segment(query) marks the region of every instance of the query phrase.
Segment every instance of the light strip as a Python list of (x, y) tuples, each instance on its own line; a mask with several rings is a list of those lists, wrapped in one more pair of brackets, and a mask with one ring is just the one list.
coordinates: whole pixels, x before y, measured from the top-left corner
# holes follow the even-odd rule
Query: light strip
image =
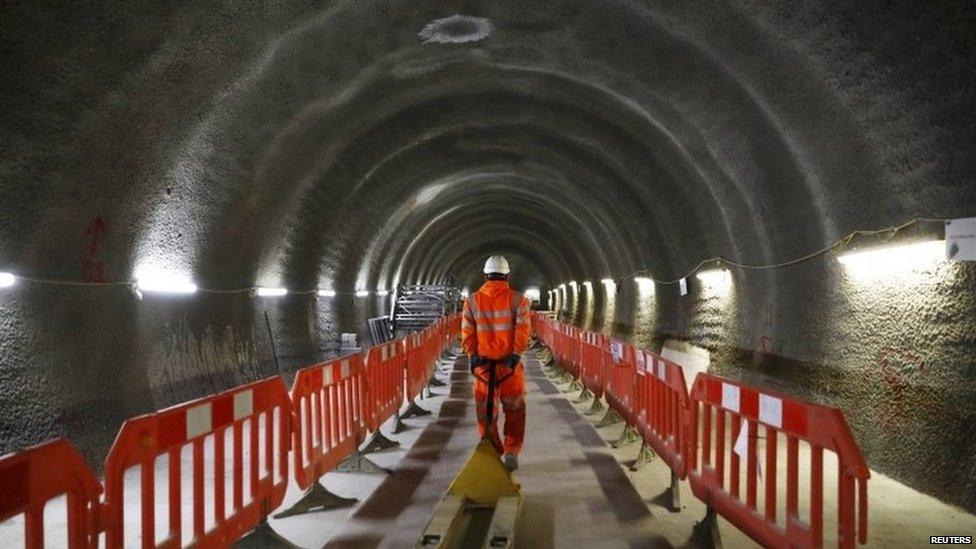
[(256, 295), (264, 297), (272, 297), (283, 296), (287, 294), (287, 288), (258, 287), (256, 290)]
[(390, 293), (388, 290), (382, 289), (376, 291), (376, 295), (381, 296), (386, 296)]
[(197, 285), (185, 279), (173, 278), (154, 277), (152, 278), (141, 278), (136, 280), (136, 285), (139, 291), (150, 293), (192, 294), (198, 290)]
[(360, 291), (356, 291), (355, 295), (358, 297), (365, 297), (369, 296), (370, 292), (367, 290), (358, 290)]
[(318, 290), (318, 295), (324, 297), (335, 297), (336, 295), (336, 291), (332, 290)]
[(10, 287), (14, 285), (16, 281), (16, 277), (12, 273), (6, 272), (0, 272), (0, 288), (6, 288)]
[(728, 270), (722, 269), (712, 270), (698, 272), (696, 276), (699, 280), (708, 285), (713, 286), (713, 285), (726, 284), (730, 281), (730, 275)]
[(635, 277), (634, 279), (635, 283), (637, 283), (639, 291), (643, 292), (647, 292), (651, 291), (655, 288), (655, 284), (654, 280), (648, 277)]
[(861, 273), (877, 275), (887, 272), (896, 272), (928, 267), (938, 261), (946, 258), (946, 244), (944, 240), (922, 242), (904, 245), (892, 246), (842, 254), (838, 257), (838, 261), (846, 267)]

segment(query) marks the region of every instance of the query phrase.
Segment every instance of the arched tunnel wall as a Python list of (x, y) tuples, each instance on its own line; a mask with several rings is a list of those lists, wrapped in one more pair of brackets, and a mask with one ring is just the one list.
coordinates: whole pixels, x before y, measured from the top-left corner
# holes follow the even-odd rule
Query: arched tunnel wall
[[(389, 296), (356, 297), (356, 290), (393, 289), (398, 283), (454, 281), (474, 289), (483, 257), (497, 250), (511, 257), (517, 286), (550, 290), (575, 280), (579, 287), (559, 290), (564, 319), (653, 348), (675, 338), (709, 349), (713, 371), (843, 408), (872, 467), (932, 494), (976, 511), (976, 267), (959, 261), (879, 280), (861, 280), (838, 264), (833, 252), (775, 270), (730, 269), (731, 285), (713, 288), (691, 275), (687, 297), (671, 283), (640, 290), (635, 275), (671, 282), (716, 255), (753, 266), (785, 263), (831, 244), (854, 230), (892, 227), (916, 217), (943, 219), (976, 215), (975, 9), (967, 3), (854, 1), (848, 2), (451, 1), (399, 3), (351, 0), (323, 3), (100, 2), (93, 5), (9, 3), (0, 18), (0, 270), (18, 275), (16, 286), (0, 289), (0, 452), (60, 435), (69, 436), (97, 465), (123, 418), (269, 375), (285, 374), (334, 354), (340, 332), (363, 332), (366, 318), (389, 312)], [(191, 295), (134, 293), (135, 278), (191, 279), (201, 290)], [(897, 241), (941, 238), (938, 222), (921, 222), (891, 236)], [(285, 297), (254, 296), (253, 286), (288, 287)], [(854, 240), (865, 247), (887, 241), (887, 234)]]

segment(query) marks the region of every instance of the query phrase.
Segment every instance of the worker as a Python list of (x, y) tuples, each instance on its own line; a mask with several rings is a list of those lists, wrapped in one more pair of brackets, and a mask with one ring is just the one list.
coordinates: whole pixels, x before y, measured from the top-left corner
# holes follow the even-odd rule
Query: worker
[[(495, 362), (495, 380), (505, 380), (496, 386), (495, 396), (500, 402), (505, 415), (503, 435), (505, 439), (500, 439), (496, 425), (492, 426), (492, 443), (501, 456), (506, 469), (513, 472), (518, 466), (518, 456), (523, 446), (525, 421), (525, 378), (520, 356), (528, 346), (530, 335), (530, 301), (522, 294), (512, 289), (508, 281), (510, 270), (508, 262), (502, 255), (493, 255), (487, 259), (483, 269), (485, 284), (464, 301), (461, 333), (463, 350), (469, 356), (472, 369), (476, 372), (475, 395), (479, 434), (483, 439), (487, 430), (487, 384), (476, 377), (487, 379), (489, 361)], [(497, 413), (491, 420), (497, 424)]]

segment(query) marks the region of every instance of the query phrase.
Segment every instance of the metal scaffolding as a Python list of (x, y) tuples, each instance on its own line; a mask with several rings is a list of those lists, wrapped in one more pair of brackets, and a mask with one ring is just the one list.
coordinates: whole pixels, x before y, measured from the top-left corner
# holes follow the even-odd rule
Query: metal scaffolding
[(393, 323), (394, 333), (409, 333), (421, 330), (442, 316), (456, 312), (461, 298), (461, 293), (459, 288), (447, 285), (407, 285), (398, 287), (394, 306)]

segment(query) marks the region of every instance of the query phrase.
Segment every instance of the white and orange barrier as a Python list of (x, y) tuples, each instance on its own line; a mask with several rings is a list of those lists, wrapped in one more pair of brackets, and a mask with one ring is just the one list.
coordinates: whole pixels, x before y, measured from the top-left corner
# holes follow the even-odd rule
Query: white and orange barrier
[(296, 483), (303, 489), (308, 489), (321, 477), (357, 449), (365, 437), (367, 426), (363, 411), (366, 394), (364, 365), (361, 354), (354, 354), (300, 370), (297, 374), (290, 394), (295, 416), (292, 447), (292, 455)]
[[(687, 479), (695, 496), (707, 504), (713, 525), (715, 512), (766, 547), (822, 547), (824, 543), (824, 479), (834, 482), (837, 498), (836, 542), (839, 547), (848, 548), (867, 540), (867, 480), (871, 474), (840, 410), (766, 392), (704, 373), (698, 374), (690, 393), (681, 366), (650, 352), (534, 314), (533, 325), (537, 337), (547, 344), (558, 363), (596, 395), (603, 394), (611, 408), (637, 430), (646, 445), (672, 469), (672, 496), (677, 500), (678, 479)], [(799, 509), (800, 442), (809, 447), (808, 519), (801, 521)], [(784, 470), (779, 464), (778, 438), (786, 440), (785, 487), (777, 486), (777, 479)], [(824, 475), (825, 450), (835, 455), (838, 467), (836, 475)], [(763, 434), (763, 450), (759, 450), (760, 428)], [(784, 513), (776, 513), (785, 501)], [(593, 342), (604, 341), (600, 348)]]
[[(225, 547), (265, 521), (271, 511), (281, 505), (287, 488), (289, 466), (287, 458), (291, 439), (290, 423), (292, 407), (282, 379), (276, 377), (249, 384), (221, 393), (127, 420), (121, 429), (105, 462), (105, 496), (101, 516), (107, 547), (130, 545), (138, 538), (142, 547), (172, 546), (180, 547), (191, 541), (201, 547)], [(125, 481), (126, 470), (138, 468), (140, 492), (136, 506), (140, 511), (140, 532), (127, 532)], [(167, 534), (157, 538), (155, 525), (157, 460), (166, 459)], [(190, 535), (185, 537), (182, 525), (184, 500), (192, 503)], [(205, 445), (213, 445), (213, 475), (205, 474)], [(184, 470), (183, 455), (185, 448), (191, 455), (191, 464)], [(183, 478), (192, 478), (190, 489), (184, 494)], [(207, 526), (207, 515), (212, 516), (213, 524)], [(231, 484), (228, 502), (228, 476)]]
[(406, 363), (403, 340), (396, 340), (391, 342), (382, 343), (367, 350), (366, 358), (367, 402), (368, 407), (367, 424), (371, 431), (378, 431), (381, 425), (397, 414), (400, 406), (404, 399), (403, 380)]
[(74, 549), (97, 547), (96, 513), (102, 488), (95, 476), (71, 444), (66, 439), (56, 439), (46, 443), (0, 457), (0, 522), (24, 514), (24, 532), (25, 546), (31, 548), (45, 547), (45, 507), (60, 496), (65, 495), (67, 513), (66, 530), (63, 534), (69, 548)]
[[(867, 536), (867, 482), (870, 472), (840, 410), (758, 390), (707, 374), (699, 374), (692, 389), (690, 413), (692, 438), (689, 445), (688, 479), (695, 495), (721, 516), (767, 547), (822, 547), (824, 542), (824, 449), (836, 454), (838, 469), (835, 481), (837, 509), (836, 539), (838, 547), (853, 548), (857, 542), (865, 543)], [(809, 445), (809, 516), (806, 521), (799, 518), (799, 445), (801, 441)], [(781, 525), (777, 523), (779, 463), (778, 442), (783, 437), (786, 443), (785, 512)], [(763, 506), (757, 508), (757, 492), (762, 485)], [(743, 460), (745, 464), (745, 487), (741, 486)], [(761, 428), (764, 451), (758, 451)]]
[(60, 439), (0, 457), (0, 522), (23, 515), (25, 546), (31, 549), (45, 547), (44, 507), (61, 496), (65, 496), (67, 516), (63, 538), (70, 548), (141, 546), (146, 547), (227, 547), (258, 527), (266, 528), (266, 518), (282, 504), (289, 480), (289, 464), (293, 464), (295, 483), (304, 490), (314, 486), (323, 475), (356, 452), (368, 429), (375, 431), (396, 412), (407, 394), (413, 399), (433, 372), (437, 358), (460, 334), (460, 314), (442, 318), (418, 335), (413, 346), (404, 338), (365, 350), (366, 362), (358, 353), (298, 370), (290, 394), (280, 377), (272, 377), (125, 421), (105, 461), (104, 488), (68, 441)]

